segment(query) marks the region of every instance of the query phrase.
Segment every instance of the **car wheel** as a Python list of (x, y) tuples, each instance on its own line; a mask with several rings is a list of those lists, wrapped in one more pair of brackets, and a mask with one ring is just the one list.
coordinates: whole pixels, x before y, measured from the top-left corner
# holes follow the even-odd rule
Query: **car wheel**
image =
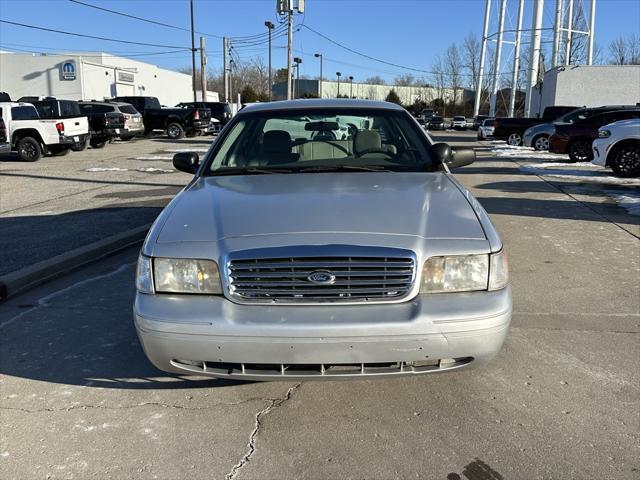
[(42, 149), (39, 142), (35, 139), (31, 137), (24, 137), (18, 141), (17, 146), (17, 151), (19, 156), (21, 160), (30, 162), (34, 162), (40, 159), (42, 155)]
[(549, 150), (549, 136), (545, 135), (540, 135), (536, 137), (535, 137), (532, 143), (534, 150), (539, 151), (545, 151)]
[(516, 132), (511, 132), (508, 137), (507, 139), (507, 143), (512, 146), (521, 146), (522, 144), (522, 137), (520, 133)]
[(627, 143), (617, 147), (610, 153), (608, 163), (615, 174), (621, 177), (640, 177), (640, 143)]
[(120, 140), (123, 141), (129, 141), (133, 139), (135, 137), (133, 136), (123, 136), (125, 137), (120, 137)]
[(593, 153), (591, 147), (591, 141), (584, 139), (578, 139), (572, 143), (569, 147), (569, 155), (571, 162), (582, 162), (591, 161), (593, 158)]
[(108, 142), (107, 140), (100, 141), (96, 140), (91, 140), (90, 144), (91, 146), (92, 147), (96, 149), (101, 149), (105, 147)]
[(79, 143), (75, 144), (71, 147), (71, 150), (76, 152), (83, 151), (86, 149), (89, 144), (89, 139), (85, 139), (84, 142)]
[(70, 151), (71, 149), (70, 147), (62, 146), (64, 147), (56, 146), (51, 146), (50, 145), (49, 150), (51, 152), (52, 156), (58, 157), (67, 155)]
[(172, 123), (167, 126), (167, 135), (170, 139), (174, 140), (183, 138), (185, 134), (184, 128), (178, 123)]

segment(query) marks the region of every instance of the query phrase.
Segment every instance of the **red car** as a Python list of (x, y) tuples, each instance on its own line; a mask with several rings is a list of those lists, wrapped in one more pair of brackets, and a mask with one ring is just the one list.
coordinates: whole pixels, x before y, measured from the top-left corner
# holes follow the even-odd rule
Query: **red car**
[(568, 154), (572, 162), (591, 161), (593, 158), (592, 145), (592, 141), (598, 137), (598, 129), (603, 126), (617, 121), (635, 118), (640, 118), (640, 108), (636, 109), (632, 109), (612, 111), (594, 115), (571, 124), (555, 124), (555, 132), (549, 139), (549, 151), (553, 153)]

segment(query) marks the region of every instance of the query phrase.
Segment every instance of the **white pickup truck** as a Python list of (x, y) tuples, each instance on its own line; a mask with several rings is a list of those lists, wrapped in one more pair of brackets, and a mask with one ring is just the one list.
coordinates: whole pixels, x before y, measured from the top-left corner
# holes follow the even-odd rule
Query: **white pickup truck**
[[(72, 125), (67, 126), (68, 121), (63, 119), (55, 120), (41, 119), (33, 104), (21, 102), (0, 102), (1, 115), (6, 126), (8, 139), (12, 150), (17, 152), (22, 161), (37, 161), (43, 154), (48, 153), (55, 155), (64, 155), (72, 148), (85, 142), (88, 137), (88, 129), (86, 117), (82, 117), (79, 122), (77, 118), (70, 122)], [(82, 125), (74, 125), (77, 121)]]

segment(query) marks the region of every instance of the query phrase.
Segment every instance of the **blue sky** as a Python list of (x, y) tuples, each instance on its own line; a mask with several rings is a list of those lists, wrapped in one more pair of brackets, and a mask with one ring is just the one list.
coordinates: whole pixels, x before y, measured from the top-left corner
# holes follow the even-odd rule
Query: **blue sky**
[[(353, 49), (390, 62), (427, 70), (436, 56), (443, 53), (451, 42), (460, 41), (470, 32), (481, 35), (485, 0), (306, 0), (306, 15), (296, 15), (295, 24), (304, 24)], [(175, 47), (190, 47), (189, 32), (154, 25), (100, 11), (65, 0), (0, 0), (0, 19), (67, 31), (140, 42), (166, 45), (171, 47), (148, 47), (77, 38), (4, 24), (0, 24), (0, 49), (38, 51), (104, 51), (127, 55), (136, 55), (138, 59), (169, 68), (187, 67), (190, 63), (190, 52), (175, 52)], [(196, 30), (212, 35), (206, 39), (210, 67), (221, 65), (222, 40), (215, 37), (225, 35), (235, 37), (265, 33), (264, 20), (278, 21), (275, 11), (275, 0), (195, 0)], [(399, 74), (412, 72), (377, 63), (344, 50), (302, 27), (294, 36), (295, 55), (303, 57), (300, 73), (313, 76), (318, 74), (318, 60), (313, 57), (314, 52), (324, 53), (324, 76), (332, 76), (338, 69), (344, 76), (353, 75), (357, 81), (372, 75), (379, 75), (388, 80)], [(619, 35), (640, 34), (640, 0), (597, 0), (596, 41), (606, 59), (609, 42)], [(188, 0), (81, 0), (88, 3), (173, 25), (189, 28)], [(267, 45), (249, 45), (237, 42), (237, 53), (243, 61), (260, 55), (266, 59)], [(286, 62), (285, 38), (274, 39), (274, 67), (283, 66)], [(509, 0), (506, 29), (514, 26), (518, 0)], [(546, 26), (550, 25), (554, 16), (555, 0), (546, 0), (544, 17)], [(532, 3), (526, 0), (524, 26), (529, 29)], [(590, 0), (574, 0), (584, 3), (588, 10)], [(495, 14), (500, 0), (493, 0)], [(497, 25), (497, 15), (493, 15), (493, 23)], [(505, 50), (508, 57), (511, 47), (507, 46)]]

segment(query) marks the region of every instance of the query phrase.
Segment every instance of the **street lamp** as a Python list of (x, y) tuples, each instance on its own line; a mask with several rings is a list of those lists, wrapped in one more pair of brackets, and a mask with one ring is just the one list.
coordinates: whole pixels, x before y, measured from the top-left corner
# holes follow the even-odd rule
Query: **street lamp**
[(353, 98), (353, 81), (354, 77), (353, 76), (349, 76), (350, 84), (350, 98)]
[(300, 74), (299, 70), (299, 66), (302, 62), (302, 59), (299, 57), (294, 57), (293, 60), (295, 64), (296, 72), (296, 87), (294, 90), (296, 94), (293, 98), (299, 98), (300, 96), (300, 86), (299, 81), (300, 79), (299, 74)]
[(268, 50), (269, 48), (268, 57), (268, 70), (269, 84), (268, 89), (269, 101), (272, 101), (272, 42), (272, 34), (271, 30), (275, 28), (274, 24), (270, 21), (265, 21), (264, 24), (268, 29)]
[(337, 80), (337, 97), (340, 97), (340, 82), (341, 72), (337, 71), (339, 72), (336, 72)]
[(319, 91), (319, 97), (322, 98), (323, 75), (323, 55), (319, 53), (315, 53), (314, 55), (315, 57), (320, 59), (320, 72)]

